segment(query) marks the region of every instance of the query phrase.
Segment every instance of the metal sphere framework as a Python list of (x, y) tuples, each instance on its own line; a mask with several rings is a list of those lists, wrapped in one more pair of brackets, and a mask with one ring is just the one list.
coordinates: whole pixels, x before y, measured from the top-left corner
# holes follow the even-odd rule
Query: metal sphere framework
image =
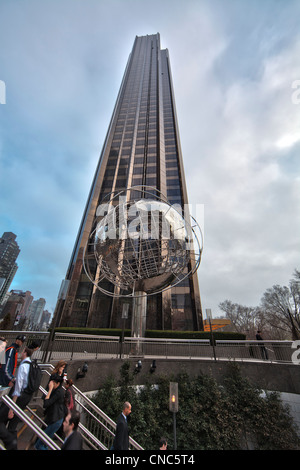
[[(90, 235), (84, 254), (84, 267), (87, 275), (91, 281), (99, 290), (108, 295), (116, 297), (135, 297), (135, 293), (144, 292), (148, 295), (156, 294), (174, 286), (195, 272), (198, 268), (201, 260), (202, 250), (202, 236), (200, 228), (196, 221), (185, 211), (183, 216), (180, 206), (172, 206), (161, 194), (157, 189), (143, 186), (139, 187), (135, 186), (108, 198), (101, 203), (96, 227)], [(108, 281), (118, 288), (112, 292), (103, 286), (103, 281)]]

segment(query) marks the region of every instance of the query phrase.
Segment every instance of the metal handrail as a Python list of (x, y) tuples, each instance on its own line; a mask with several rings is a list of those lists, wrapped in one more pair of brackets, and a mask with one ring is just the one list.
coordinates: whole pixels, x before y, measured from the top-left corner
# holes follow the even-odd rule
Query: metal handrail
[[(83, 433), (89, 436), (94, 442), (96, 444), (100, 447), (101, 450), (107, 450), (107, 448), (91, 433), (90, 432), (82, 423), (79, 423), (79, 427)], [(41, 386), (40, 385), (39, 390), (45, 395), (47, 395), (47, 391)], [(76, 399), (74, 400), (78, 403)], [(84, 434), (83, 437), (85, 437)]]
[[(26, 408), (35, 419), (42, 425), (46, 427), (47, 427), (47, 425), (40, 416), (39, 416), (31, 409), (29, 405), (27, 405)], [(63, 439), (57, 434), (55, 432), (54, 437), (60, 441), (60, 443), (63, 443)]]
[[(175, 357), (211, 359), (216, 356), (216, 360), (229, 358), (243, 361), (257, 359), (261, 358), (256, 352), (263, 343), (265, 343), (265, 347), (270, 349), (269, 362), (276, 362), (293, 363), (292, 356), (293, 351), (292, 340), (265, 340), (261, 341), (253, 340), (215, 340), (213, 346), (209, 339), (148, 338), (139, 338), (125, 337), (121, 344), (119, 336), (88, 335), (56, 332), (53, 346), (51, 350), (52, 359), (58, 355), (60, 360), (63, 357), (70, 360), (84, 356), (88, 358), (92, 357), (96, 358), (100, 357), (113, 358), (130, 357), (134, 355), (134, 350), (137, 344), (141, 345), (144, 357), (160, 357), (171, 358)], [(29, 341), (34, 338), (40, 338), (42, 342), (39, 350), (34, 353), (37, 358), (44, 354), (45, 350), (45, 342), (48, 337), (48, 333), (44, 332), (29, 332), (23, 331)], [(5, 331), (1, 330), (0, 333), (7, 337), (9, 341), (16, 337), (19, 331)]]
[[(99, 336), (94, 336), (90, 337), (85, 335), (64, 333), (56, 333), (55, 337), (56, 349), (54, 346), (55, 355), (59, 352), (72, 360), (76, 355), (96, 358), (99, 356), (113, 358), (130, 357), (136, 355), (136, 350), (139, 349), (144, 357), (160, 357), (171, 358), (176, 357), (191, 358), (206, 358), (211, 359), (215, 356), (215, 360), (228, 358), (245, 361), (246, 360), (253, 360), (252, 352), (257, 351), (265, 344), (266, 348), (270, 348), (269, 362), (292, 363), (292, 341), (286, 340), (265, 340), (261, 341), (253, 340), (222, 340), (216, 339), (213, 345), (210, 339), (189, 339), (167, 338), (143, 338), (125, 337), (121, 345), (119, 337)], [(261, 358), (257, 355), (256, 359)]]
[[(25, 412), (19, 408), (17, 404), (7, 395), (2, 397), (2, 401), (10, 408), (14, 411), (14, 412), (24, 423), (28, 425), (31, 430), (52, 450), (60, 450), (60, 448), (39, 426), (27, 416)], [(86, 441), (95, 449), (108, 450), (82, 423), (79, 423), (79, 427), (82, 433), (82, 438)], [(45, 425), (45, 422), (27, 405), (26, 409), (40, 422), (38, 423)], [(39, 390), (45, 395), (47, 395), (47, 391), (40, 385)], [(56, 434), (54, 436), (59, 439), (60, 442), (63, 443), (63, 439)], [(7, 450), (1, 444), (0, 445), (0, 450)], [(43, 372), (49, 374), (48, 370), (43, 370)], [(99, 420), (98, 421), (102, 426), (103, 424)], [(77, 394), (77, 390), (81, 393), (75, 386)], [(49, 367), (49, 365), (45, 365), (43, 366)], [(78, 403), (82, 406), (76, 399), (77, 403)], [(50, 364), (51, 368), (54, 367)]]
[[(72, 386), (76, 392), (88, 405), (94, 411), (98, 414), (104, 419), (105, 419), (108, 424), (111, 425), (115, 432), (116, 428), (116, 422), (114, 421), (99, 408), (98, 408), (96, 404), (91, 400), (75, 386), (74, 385)], [(129, 443), (133, 446), (135, 450), (143, 450), (143, 448), (131, 437), (129, 437)], [(96, 420), (104, 427), (106, 431), (112, 435), (113, 438), (116, 434), (112, 431), (100, 421), (93, 415)], [(90, 414), (93, 414), (76, 399), (74, 400), (81, 406), (83, 406), (86, 411)]]
[[(93, 448), (97, 450), (98, 448), (92, 443), (87, 439), (86, 435), (90, 438), (103, 450), (108, 450), (102, 444), (102, 443), (95, 438), (86, 427), (81, 424), (83, 423), (79, 423), (79, 428), (81, 429), (82, 433), (81, 433), (84, 440), (90, 444)], [(42, 425), (46, 425), (46, 424), (27, 404), (26, 408), (34, 418), (36, 418)], [(63, 439), (57, 434), (55, 432), (54, 437), (56, 438), (62, 443), (63, 443)], [(39, 389), (44, 392), (42, 393), (47, 393), (45, 390), (41, 390), (42, 387)]]
[(24, 411), (17, 405), (16, 404), (8, 395), (6, 395), (2, 397), (2, 401), (10, 408), (11, 408), (18, 417), (33, 430), (38, 437), (52, 450), (60, 450), (60, 448), (42, 429), (28, 417)]
[[(115, 438), (116, 423), (106, 414), (91, 400), (80, 390), (73, 384), (72, 387), (74, 391), (81, 399), (85, 403), (83, 403), (75, 397), (75, 402), (95, 421), (100, 425), (102, 429), (110, 435), (111, 439)], [(79, 425), (83, 432), (85, 432), (92, 440), (102, 450), (107, 450), (107, 447), (102, 443), (85, 427), (79, 422)], [(129, 436), (129, 442), (132, 447), (136, 450), (144, 450), (133, 438)], [(41, 386), (39, 388), (42, 393), (46, 395), (47, 391)], [(54, 365), (48, 364), (44, 366), (54, 369)], [(100, 416), (106, 423), (105, 425), (97, 416)], [(48, 370), (43, 370), (47, 375), (51, 375)], [(106, 424), (112, 427), (113, 430), (109, 429), (109, 428)]]

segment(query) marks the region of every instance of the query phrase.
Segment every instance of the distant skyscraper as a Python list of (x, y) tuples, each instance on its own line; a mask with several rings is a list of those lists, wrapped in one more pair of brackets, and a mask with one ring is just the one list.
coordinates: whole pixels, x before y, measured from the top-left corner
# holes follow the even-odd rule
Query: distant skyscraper
[[(83, 254), (89, 235), (96, 225), (96, 211), (103, 198), (113, 191), (119, 191), (137, 185), (147, 185), (158, 189), (168, 200), (171, 204), (179, 204), (182, 208), (188, 201), (180, 143), (168, 50), (161, 50), (159, 34), (146, 36), (136, 37), (127, 65), (90, 192), (67, 273), (60, 292), (56, 310), (60, 326), (78, 326), (112, 328), (121, 326), (122, 300), (107, 296), (93, 286), (86, 275), (83, 266)], [(197, 273), (175, 287), (156, 295), (148, 296), (146, 329), (203, 330), (203, 324)], [(130, 308), (126, 327), (131, 328), (131, 310)], [(104, 288), (114, 290), (113, 286), (106, 283)]]
[(51, 318), (52, 314), (47, 310), (44, 310), (43, 312), (39, 326), (39, 330), (44, 330), (48, 328), (51, 322)]
[(29, 309), (28, 315), (29, 317), (29, 329), (37, 329), (37, 328), (40, 324), (46, 303), (46, 301), (44, 298), (40, 298), (37, 300), (33, 300)]
[(20, 313), (20, 317), (22, 318), (26, 318), (29, 314), (30, 307), (34, 299), (30, 291), (25, 291), (27, 292), (22, 292), (22, 296), (23, 295), (25, 300), (23, 309), (22, 310)]
[(20, 252), (20, 249), (16, 241), (16, 235), (11, 232), (4, 232), (0, 240), (0, 307), (4, 302), (5, 296), (8, 290), (18, 268), (16, 260)]

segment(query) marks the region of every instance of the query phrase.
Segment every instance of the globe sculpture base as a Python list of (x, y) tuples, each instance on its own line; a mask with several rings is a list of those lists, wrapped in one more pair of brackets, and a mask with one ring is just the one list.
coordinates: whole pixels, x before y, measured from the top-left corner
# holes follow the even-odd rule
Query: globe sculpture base
[(133, 308), (132, 320), (131, 333), (132, 337), (136, 339), (132, 349), (132, 355), (141, 356), (143, 355), (142, 338), (146, 337), (145, 336), (146, 325), (147, 307), (147, 293), (140, 291), (135, 293)]

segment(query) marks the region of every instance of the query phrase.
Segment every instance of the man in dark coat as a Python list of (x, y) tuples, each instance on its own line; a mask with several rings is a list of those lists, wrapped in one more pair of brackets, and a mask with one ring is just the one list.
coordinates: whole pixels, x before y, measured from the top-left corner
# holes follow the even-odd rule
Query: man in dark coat
[(78, 427), (80, 419), (80, 413), (74, 409), (68, 413), (63, 423), (63, 430), (65, 435), (65, 439), (63, 444), (60, 450), (82, 450), (82, 437), (79, 431), (78, 432)]
[(125, 402), (123, 406), (123, 409), (117, 420), (116, 432), (114, 441), (113, 446), (113, 450), (128, 450), (129, 446), (129, 435), (128, 424), (127, 420), (131, 412), (131, 405), (129, 402)]
[[(261, 355), (264, 360), (268, 360), (268, 355), (267, 350), (263, 342), (260, 347), (261, 353)], [(261, 335), (261, 331), (259, 330), (258, 329), (256, 336), (256, 340), (261, 341), (263, 341), (263, 339)]]

